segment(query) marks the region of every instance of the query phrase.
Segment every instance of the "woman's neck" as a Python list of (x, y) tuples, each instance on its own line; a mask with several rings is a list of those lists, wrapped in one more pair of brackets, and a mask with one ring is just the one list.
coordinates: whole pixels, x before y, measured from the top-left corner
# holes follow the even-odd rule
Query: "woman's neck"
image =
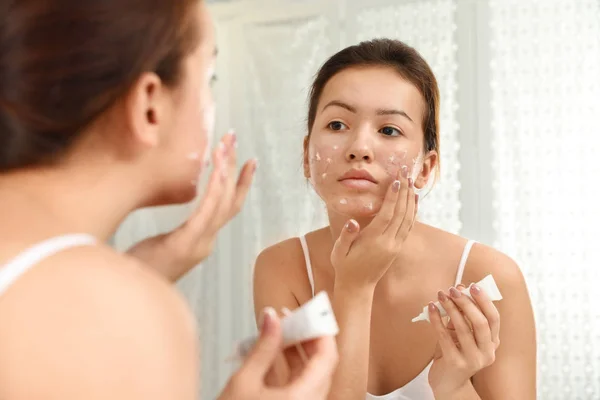
[(39, 168), (0, 174), (0, 196), (2, 207), (1, 213), (28, 229), (41, 231), (45, 234), (78, 233), (88, 233), (102, 240), (108, 240), (131, 211), (138, 207), (143, 197), (141, 185), (130, 181), (123, 172), (100, 166), (89, 165), (81, 168), (65, 167)]

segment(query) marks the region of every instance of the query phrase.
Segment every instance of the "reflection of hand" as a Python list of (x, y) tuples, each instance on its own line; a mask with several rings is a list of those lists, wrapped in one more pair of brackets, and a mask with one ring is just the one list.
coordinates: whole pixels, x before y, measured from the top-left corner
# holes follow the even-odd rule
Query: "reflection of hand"
[(356, 221), (351, 220), (346, 224), (334, 246), (331, 256), (331, 261), (335, 271), (336, 284), (353, 287), (366, 286), (374, 286), (384, 274), (402, 249), (403, 244), (409, 233), (414, 223), (417, 210), (417, 197), (414, 193), (414, 187), (412, 179), (401, 177), (390, 185), (380, 210), (368, 226), (359, 233), (360, 227)]
[(261, 335), (253, 349), (238, 372), (229, 381), (219, 400), (264, 400), (287, 399), (306, 399), (317, 400), (326, 399), (330, 388), (332, 376), (337, 364), (338, 356), (334, 337), (324, 337), (302, 344), (304, 354), (302, 356), (295, 350), (286, 350), (286, 358), (289, 364), (291, 373), (288, 382), (278, 387), (272, 387), (265, 383), (268, 375), (277, 357), (281, 355), (282, 334), (279, 320), (273, 309), (267, 309), (263, 316)]
[(438, 310), (431, 302), (429, 306), (430, 320), (438, 334), (438, 346), (429, 375), (429, 383), (436, 395), (436, 399), (451, 399), (454, 393), (459, 392), (477, 372), (492, 364), (495, 359), (495, 352), (499, 345), (500, 316), (495, 306), (486, 294), (477, 285), (471, 285), (470, 292), (475, 302), (455, 288), (450, 288), (449, 295), (441, 291), (438, 294), (439, 300), (452, 321), (445, 327)]
[(207, 188), (199, 206), (188, 220), (174, 230), (168, 233), (149, 238), (133, 246), (128, 252), (156, 269), (171, 280), (176, 280), (202, 261), (211, 253), (218, 231), (240, 211), (251, 184), (256, 165), (255, 161), (246, 162), (236, 180), (236, 161), (235, 138), (234, 134), (227, 134), (213, 153), (214, 168), (211, 174)]

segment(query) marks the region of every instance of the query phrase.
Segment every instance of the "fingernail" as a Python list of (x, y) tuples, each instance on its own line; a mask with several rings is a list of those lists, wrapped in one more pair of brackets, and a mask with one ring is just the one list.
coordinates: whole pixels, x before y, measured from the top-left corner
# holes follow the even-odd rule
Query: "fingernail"
[(394, 193), (396, 193), (398, 192), (401, 184), (400, 181), (396, 180), (393, 182), (392, 189)]
[(459, 291), (465, 288), (466, 286), (462, 284), (457, 285), (456, 287)]
[(438, 300), (443, 303), (447, 301), (447, 297), (443, 291), (438, 291)]
[(403, 178), (407, 178), (408, 176), (408, 168), (406, 166), (402, 166), (401, 169), (401, 173)]
[(257, 170), (258, 166), (258, 161), (259, 160), (255, 159), (253, 161), (252, 173), (253, 173)]
[(415, 204), (418, 205), (419, 201), (419, 194), (415, 194)]
[(233, 148), (237, 149), (238, 145), (237, 136), (236, 134), (232, 132), (232, 144)]
[(462, 294), (461, 293), (461, 292), (456, 289), (457, 288), (451, 287), (449, 290), (451, 297), (455, 298), (456, 299), (460, 298)]
[(434, 312), (438, 309), (437, 308), (433, 302), (430, 302), (429, 305), (429, 310), (430, 312)]
[(481, 290), (479, 286), (475, 284), (473, 284), (470, 289), (473, 294), (478, 295), (481, 293)]
[(225, 156), (226, 152), (226, 147), (223, 141), (220, 141), (218, 145), (218, 149), (219, 153), (223, 156)]
[(414, 184), (412, 177), (411, 179), (410, 177), (408, 181), (409, 183), (409, 188), (413, 188)]
[(346, 230), (351, 233), (354, 232), (357, 228), (357, 223), (353, 220), (349, 220), (346, 225)]
[(276, 311), (271, 307), (267, 307), (263, 309), (263, 310), (259, 324), (261, 328), (261, 332), (264, 332), (269, 330), (272, 325), (273, 321), (276, 316)]

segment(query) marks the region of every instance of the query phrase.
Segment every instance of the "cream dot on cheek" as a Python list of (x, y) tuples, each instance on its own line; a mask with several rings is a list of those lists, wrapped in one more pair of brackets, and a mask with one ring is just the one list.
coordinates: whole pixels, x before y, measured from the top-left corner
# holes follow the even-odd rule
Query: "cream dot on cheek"
[(349, 204), (348, 203), (347, 199), (343, 198), (341, 199), (340, 199), (339, 203), (343, 205)]

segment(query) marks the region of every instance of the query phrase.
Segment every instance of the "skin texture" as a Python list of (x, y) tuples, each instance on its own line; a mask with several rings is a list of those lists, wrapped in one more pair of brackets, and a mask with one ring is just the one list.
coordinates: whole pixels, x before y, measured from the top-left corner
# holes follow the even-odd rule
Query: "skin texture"
[[(414, 190), (425, 187), (437, 162), (437, 154), (425, 152), (422, 119), (424, 100), (417, 89), (391, 69), (383, 67), (348, 68), (334, 76), (325, 86), (311, 133), (305, 141), (305, 173), (326, 205), (330, 225), (307, 235), (317, 292), (323, 290), (331, 297), (341, 330), (337, 338), (340, 360), (329, 399), (364, 399), (367, 392), (377, 395), (386, 394), (409, 383), (434, 359), (428, 379), (437, 399), (535, 399), (536, 359), (535, 328), (531, 304), (522, 273), (513, 260), (492, 248), (479, 244), (473, 246), (462, 281), (465, 286), (492, 273), (505, 299), (493, 304), (484, 296), (474, 295), (477, 305), (462, 298), (452, 298), (450, 294), (466, 239), (413, 220)], [(311, 295), (303, 254), (298, 239), (292, 238), (265, 249), (256, 260), (254, 280), (254, 300), (257, 311), (266, 306), (293, 309), (309, 300)], [(431, 324), (410, 322), (429, 302), (437, 300), (440, 291), (454, 306), (454, 321), (446, 327), (434, 314)], [(360, 188), (350, 187), (339, 180), (352, 168), (367, 170), (376, 182)], [(275, 380), (286, 376), (288, 367), (281, 358), (273, 374)], [(393, 194), (393, 181), (401, 181), (399, 193)], [(395, 202), (392, 213), (384, 204), (391, 199)], [(395, 110), (406, 113), (385, 113), (381, 110)], [(389, 158), (402, 160), (393, 166)], [(408, 173), (402, 176), (403, 164)], [(474, 326), (474, 332), (464, 327)], [(345, 105), (328, 105), (332, 102)]]

